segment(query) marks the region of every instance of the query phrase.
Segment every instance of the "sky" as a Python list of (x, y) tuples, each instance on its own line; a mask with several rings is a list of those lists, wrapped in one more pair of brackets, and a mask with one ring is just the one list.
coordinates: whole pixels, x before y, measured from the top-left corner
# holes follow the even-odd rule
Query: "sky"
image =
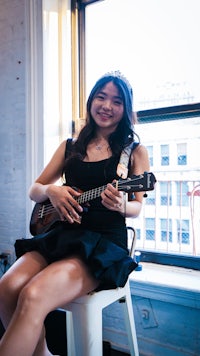
[(135, 110), (177, 105), (200, 102), (200, 75), (199, 66), (200, 60), (199, 39), (200, 27), (199, 14), (200, 4), (198, 0), (105, 0), (86, 7), (86, 67), (87, 89), (88, 94), (97, 79), (106, 72), (119, 69), (129, 80), (133, 87), (135, 102)]

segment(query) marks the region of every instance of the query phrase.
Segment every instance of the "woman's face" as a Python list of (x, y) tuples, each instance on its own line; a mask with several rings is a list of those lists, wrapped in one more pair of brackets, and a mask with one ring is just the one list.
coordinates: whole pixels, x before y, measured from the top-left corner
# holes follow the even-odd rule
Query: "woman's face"
[(122, 97), (117, 87), (111, 82), (109, 82), (95, 95), (91, 105), (91, 114), (97, 126), (102, 129), (108, 129), (110, 133), (115, 130), (122, 118), (124, 113), (124, 107)]

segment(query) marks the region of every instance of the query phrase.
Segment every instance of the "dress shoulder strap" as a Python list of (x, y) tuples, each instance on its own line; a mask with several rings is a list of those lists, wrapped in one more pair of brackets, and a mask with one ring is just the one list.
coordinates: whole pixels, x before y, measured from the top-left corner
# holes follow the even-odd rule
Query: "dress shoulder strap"
[(72, 150), (72, 145), (73, 139), (72, 138), (68, 138), (66, 141), (65, 155), (65, 159), (68, 158), (68, 157)]

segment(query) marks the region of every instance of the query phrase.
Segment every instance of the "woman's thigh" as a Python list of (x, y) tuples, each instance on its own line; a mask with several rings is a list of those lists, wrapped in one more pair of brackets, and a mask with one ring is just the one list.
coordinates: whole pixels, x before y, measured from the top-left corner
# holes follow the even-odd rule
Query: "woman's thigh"
[(36, 299), (38, 308), (46, 314), (50, 311), (57, 308), (70, 302), (76, 298), (86, 294), (92, 291), (98, 286), (99, 282), (93, 277), (85, 264), (77, 256), (73, 256), (50, 264), (33, 278), (28, 284), (25, 289), (25, 293), (26, 297), (33, 295)]
[(16, 261), (2, 277), (0, 281), (0, 287), (1, 293), (6, 293), (8, 298), (13, 293), (17, 297), (18, 294), (25, 285), (36, 275), (47, 266), (47, 262), (42, 255), (35, 251), (33, 251), (25, 254)]

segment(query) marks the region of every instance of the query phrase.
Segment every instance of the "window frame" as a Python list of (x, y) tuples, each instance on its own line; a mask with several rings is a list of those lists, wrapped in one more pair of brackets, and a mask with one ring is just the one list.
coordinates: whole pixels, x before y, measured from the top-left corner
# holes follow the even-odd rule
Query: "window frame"
[(147, 262), (164, 265), (168, 265), (186, 268), (191, 269), (200, 270), (200, 257), (196, 256), (188, 256), (181, 254), (171, 254), (161, 252), (149, 251), (141, 249), (140, 250), (141, 254), (141, 258), (140, 261), (143, 262)]
[(200, 103), (194, 103), (196, 104), (192, 104), (175, 106), (146, 110), (137, 112), (138, 120), (141, 123), (146, 123), (151, 121), (153, 122), (157, 122), (165, 120), (166, 121), (188, 118), (192, 118), (200, 116)]

